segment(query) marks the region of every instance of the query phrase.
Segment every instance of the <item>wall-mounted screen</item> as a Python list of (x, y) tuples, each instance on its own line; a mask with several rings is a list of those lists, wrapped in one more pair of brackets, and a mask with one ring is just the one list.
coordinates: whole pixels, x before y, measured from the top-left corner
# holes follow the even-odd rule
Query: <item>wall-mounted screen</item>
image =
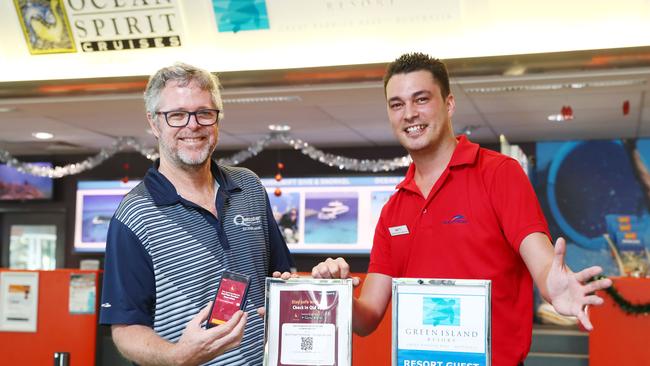
[(75, 251), (82, 252), (104, 252), (109, 222), (125, 194), (140, 182), (136, 180), (130, 180), (126, 183), (118, 180), (115, 181), (79, 181), (77, 186), (76, 199), (74, 242)]
[[(304, 178), (285, 178), (279, 181), (272, 179), (261, 179), (267, 190), (275, 218), (292, 253), (370, 253), (376, 224), (383, 206), (395, 190), (395, 186), (404, 178), (400, 176), (365, 176), (363, 177), (326, 177)], [(280, 190), (280, 196), (276, 195), (276, 189)]]
[[(19, 201), (26, 200), (46, 200), (52, 198), (53, 186), (53, 182), (52, 178), (37, 176), (20, 172), (14, 168), (4, 164), (0, 164), (0, 200), (15, 200)], [(48, 162), (37, 162), (29, 164), (39, 166), (48, 167), (52, 168), (52, 164)]]
[[(400, 176), (361, 176), (352, 177), (285, 178), (278, 182), (274, 179), (262, 179), (262, 184), (266, 187), (273, 212), (290, 250), (294, 253), (351, 253), (366, 254), (370, 252), (375, 228), (382, 207), (393, 193), (397, 184), (404, 178)], [(119, 181), (79, 181), (77, 186), (74, 242), (75, 250), (79, 252), (104, 252), (109, 222), (124, 195), (140, 182), (132, 180), (126, 183)], [(278, 197), (275, 192), (278, 187), (281, 193)]]

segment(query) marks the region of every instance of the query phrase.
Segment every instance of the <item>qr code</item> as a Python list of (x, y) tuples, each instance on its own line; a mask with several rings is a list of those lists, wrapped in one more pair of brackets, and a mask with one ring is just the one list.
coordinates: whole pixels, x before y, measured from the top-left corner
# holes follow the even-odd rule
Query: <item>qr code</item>
[(301, 351), (312, 351), (313, 349), (313, 337), (309, 336), (311, 337), (301, 337)]

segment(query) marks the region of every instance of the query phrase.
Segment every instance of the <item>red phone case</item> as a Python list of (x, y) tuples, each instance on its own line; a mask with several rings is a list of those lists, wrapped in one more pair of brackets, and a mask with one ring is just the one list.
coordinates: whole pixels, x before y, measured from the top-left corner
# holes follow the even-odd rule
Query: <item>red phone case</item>
[(228, 321), (236, 311), (244, 308), (248, 291), (249, 277), (245, 275), (227, 271), (222, 274), (222, 279), (215, 297), (207, 324), (208, 328), (222, 324)]

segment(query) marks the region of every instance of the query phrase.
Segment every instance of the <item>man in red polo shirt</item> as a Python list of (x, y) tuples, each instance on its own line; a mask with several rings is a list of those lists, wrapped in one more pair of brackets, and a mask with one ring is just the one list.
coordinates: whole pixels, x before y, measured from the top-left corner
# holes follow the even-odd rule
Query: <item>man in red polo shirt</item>
[[(455, 101), (450, 89), (446, 65), (422, 53), (404, 54), (388, 66), (384, 81), (388, 115), (394, 134), (413, 160), (404, 180), (397, 187), (397, 191), (384, 206), (376, 229), (368, 273), (360, 297), (354, 300), (353, 329), (360, 335), (370, 334), (381, 320), (391, 297), (392, 277), (487, 279), (492, 280), (492, 364), (498, 366), (515, 366), (523, 363), (530, 347), (532, 330), (532, 280), (538, 287), (542, 295), (560, 314), (576, 316), (586, 329), (591, 330), (592, 326), (585, 311), (586, 305), (599, 305), (604, 300), (590, 293), (612, 285), (608, 278), (584, 284), (602, 270), (594, 266), (574, 274), (564, 263), (565, 241), (560, 237), (553, 248), (545, 219), (528, 178), (515, 160), (472, 143), (464, 136), (454, 137), (451, 119), (455, 110)], [(341, 258), (329, 259), (312, 268), (312, 276), (319, 278), (345, 278), (349, 276), (349, 265)]]

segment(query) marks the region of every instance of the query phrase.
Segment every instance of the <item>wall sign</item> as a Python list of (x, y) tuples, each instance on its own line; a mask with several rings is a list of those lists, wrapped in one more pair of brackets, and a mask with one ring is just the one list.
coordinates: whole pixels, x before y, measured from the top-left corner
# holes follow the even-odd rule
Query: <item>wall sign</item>
[(61, 0), (13, 0), (29, 50), (30, 54), (42, 54), (57, 53), (76, 52), (76, 48), (69, 21), (65, 9), (62, 5)]
[(71, 52), (95, 52), (174, 47), (181, 47), (181, 21), (176, 0), (109, 0), (14, 0), (29, 49), (32, 54)]

